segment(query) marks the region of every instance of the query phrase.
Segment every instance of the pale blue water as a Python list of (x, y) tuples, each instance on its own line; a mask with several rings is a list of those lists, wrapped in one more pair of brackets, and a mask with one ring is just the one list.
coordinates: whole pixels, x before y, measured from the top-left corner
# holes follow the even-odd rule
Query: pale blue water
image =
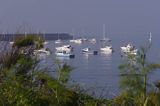
[[(99, 49), (102, 45), (101, 41), (96, 43), (97, 44), (92, 44), (88, 42), (80, 44), (68, 43), (70, 42), (65, 41), (65, 43), (61, 44), (54, 44), (54, 41), (49, 42), (48, 46), (47, 44), (46, 46), (50, 48), (52, 50), (53, 54), (45, 59), (47, 60), (42, 61), (43, 65), (48, 66), (50, 70), (54, 70), (55, 68), (55, 63), (54, 65), (55, 58), (54, 51), (56, 46), (60, 46), (64, 44), (71, 44), (74, 48), (75, 59), (61, 58), (60, 60), (61, 62), (65, 62), (71, 65), (74, 69), (71, 74), (71, 77), (70, 82), (74, 81), (78, 83), (82, 87), (89, 88), (93, 88), (92, 90), (97, 94), (103, 93), (103, 96), (108, 97), (112, 97), (119, 94), (120, 93), (119, 84), (120, 77), (119, 76), (120, 71), (118, 68), (122, 61), (120, 53), (120, 46), (124, 46), (130, 42), (138, 48), (143, 45), (147, 44), (148, 40), (148, 36), (138, 36), (130, 37), (124, 36), (120, 36), (118, 37), (109, 37), (113, 40), (112, 41), (111, 43), (115, 52), (113, 54), (109, 55), (103, 54), (99, 52), (98, 55), (84, 55), (81, 50), (82, 48), (89, 47), (93, 48), (95, 50), (99, 51)], [(160, 63), (160, 50), (159, 41), (160, 37), (157, 35), (158, 36), (153, 36), (152, 40), (153, 44), (147, 55), (148, 59), (151, 63), (152, 62)], [(158, 70), (149, 75), (149, 81), (152, 83), (157, 80), (160, 80), (160, 71)]]

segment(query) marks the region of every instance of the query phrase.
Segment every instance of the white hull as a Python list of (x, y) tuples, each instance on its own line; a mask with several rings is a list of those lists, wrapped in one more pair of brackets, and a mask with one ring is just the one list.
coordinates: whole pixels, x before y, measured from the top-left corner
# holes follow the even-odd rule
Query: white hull
[(60, 40), (56, 40), (55, 43), (58, 44), (63, 42)]
[(50, 51), (47, 50), (43, 48), (44, 49), (35, 50), (34, 53), (35, 55), (42, 54), (50, 55), (51, 54)]
[(63, 57), (74, 58), (74, 55), (69, 52), (63, 51), (56, 51), (55, 54), (57, 57)]
[(125, 53), (126, 54), (137, 55), (138, 49), (135, 49), (134, 46), (133, 46), (130, 44), (126, 45), (128, 46), (121, 47), (121, 52)]
[(108, 38), (103, 38), (105, 39), (101, 39), (100, 41), (105, 42), (110, 42), (112, 40)]
[(81, 44), (82, 42), (82, 40), (81, 39), (77, 39), (75, 40), (70, 40), (71, 43)]
[(65, 57), (69, 57), (73, 55), (71, 54), (67, 54), (69, 53), (65, 54), (67, 53), (63, 54), (65, 53), (56, 53), (55, 52), (56, 56)]
[(113, 51), (112, 47), (111, 46), (107, 46), (103, 48), (100, 48), (101, 52), (103, 52), (112, 53)]
[(89, 38), (89, 42), (94, 43), (96, 43), (96, 39), (94, 38), (90, 39)]
[(74, 49), (70, 46), (72, 45), (64, 45), (60, 47), (56, 47), (56, 51), (63, 51), (70, 52)]
[(49, 43), (47, 42), (46, 40), (43, 44), (45, 45)]
[(13, 45), (15, 43), (11, 41), (10, 44)]
[(89, 48), (86, 48), (82, 49), (82, 52), (85, 54), (92, 54), (97, 55), (98, 52), (97, 51), (93, 51)]

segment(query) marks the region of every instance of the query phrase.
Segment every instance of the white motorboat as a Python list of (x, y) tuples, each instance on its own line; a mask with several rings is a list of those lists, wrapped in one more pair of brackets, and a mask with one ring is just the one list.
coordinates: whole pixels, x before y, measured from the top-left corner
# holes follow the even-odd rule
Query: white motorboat
[(63, 45), (62, 47), (72, 49), (74, 48), (70, 45)]
[(128, 54), (137, 55), (138, 49), (134, 49), (136, 48), (131, 44), (129, 43), (127, 46), (121, 47), (121, 52), (126, 53), (124, 54)]
[(60, 47), (58, 47), (54, 48), (59, 51), (64, 51), (62, 50), (69, 52), (73, 51), (73, 47), (70, 45), (64, 45)]
[(130, 44), (126, 44), (128, 45), (126, 46), (121, 47), (121, 51), (123, 52), (127, 52), (126, 53), (131, 51), (134, 50), (134, 46), (133, 45), (129, 43)]
[(98, 51), (94, 51), (90, 49), (92, 48), (85, 48), (81, 50), (83, 51), (82, 52), (86, 54), (92, 54), (97, 55), (98, 53)]
[(101, 48), (100, 47), (101, 52), (112, 53), (113, 51), (113, 50), (112, 46), (106, 46)]
[(56, 50), (55, 54), (57, 55), (55, 56), (63, 57), (67, 57), (74, 58), (75, 57), (74, 54), (71, 53), (71, 52), (64, 50)]
[(82, 52), (90, 52), (92, 50), (89, 48), (86, 48), (82, 49)]

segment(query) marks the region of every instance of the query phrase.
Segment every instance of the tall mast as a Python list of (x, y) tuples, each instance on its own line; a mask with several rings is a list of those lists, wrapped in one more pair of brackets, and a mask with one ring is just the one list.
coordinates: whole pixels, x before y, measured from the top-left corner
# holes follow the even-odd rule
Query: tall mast
[(104, 41), (106, 39), (105, 36), (105, 32), (106, 34), (105, 29), (105, 24), (103, 24), (103, 37)]
[(72, 32), (71, 32), (73, 40), (74, 38), (74, 29), (72, 27)]
[(149, 42), (151, 43), (152, 39), (152, 33), (150, 32)]
[(25, 39), (27, 35), (27, 34), (26, 30), (24, 33), (25, 35)]

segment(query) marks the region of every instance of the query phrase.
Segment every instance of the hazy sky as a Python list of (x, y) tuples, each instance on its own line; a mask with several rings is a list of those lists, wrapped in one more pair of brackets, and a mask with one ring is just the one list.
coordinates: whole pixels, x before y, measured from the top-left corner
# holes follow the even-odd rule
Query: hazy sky
[(116, 35), (129, 34), (127, 35), (142, 34), (152, 32), (158, 34), (160, 33), (160, 0), (0, 0), (0, 31), (16, 32), (20, 26), (25, 26), (27, 30), (28, 28), (35, 32), (39, 30), (39, 31), (44, 32), (66, 32), (70, 33), (73, 28), (76, 34), (82, 34), (82, 33), (90, 35), (98, 35), (102, 34), (102, 25), (106, 23), (106, 32), (112, 35)]

